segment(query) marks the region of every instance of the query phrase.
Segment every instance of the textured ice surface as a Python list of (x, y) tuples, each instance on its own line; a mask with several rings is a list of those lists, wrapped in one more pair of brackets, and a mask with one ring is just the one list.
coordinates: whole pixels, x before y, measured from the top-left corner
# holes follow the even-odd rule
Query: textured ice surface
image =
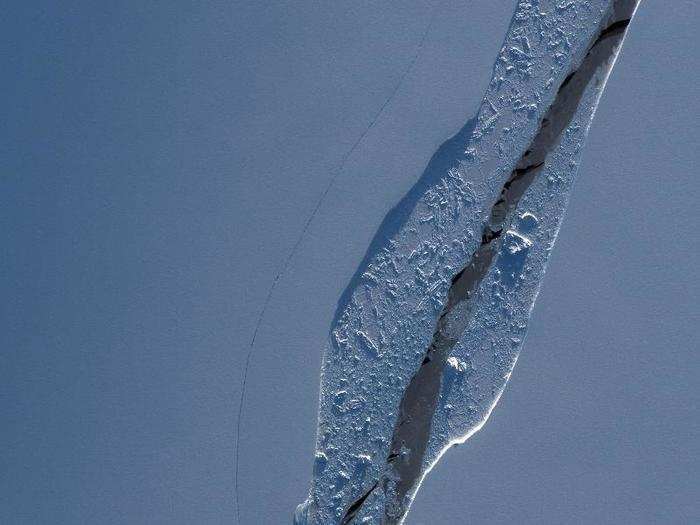
[(403, 520), (423, 476), (450, 445), (468, 439), (486, 420), (510, 376), (525, 335), (527, 322), (572, 186), (580, 151), (598, 100), (637, 2), (632, 0), (519, 1), (478, 115), (453, 141), (463, 141), (456, 155), (449, 146), (438, 152), (415, 187), (386, 218), (339, 303), (324, 354), (316, 452), (310, 496), (295, 512), (296, 523), (398, 523)]

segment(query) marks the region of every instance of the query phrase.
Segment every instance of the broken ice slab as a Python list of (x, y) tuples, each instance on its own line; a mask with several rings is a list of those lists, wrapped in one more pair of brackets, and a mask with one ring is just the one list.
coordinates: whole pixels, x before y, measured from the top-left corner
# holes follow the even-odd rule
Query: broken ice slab
[(401, 523), (424, 476), (449, 446), (466, 439), (484, 424), (510, 376), (524, 338), (528, 319), (568, 200), (582, 144), (599, 98), (638, 2), (633, 0), (534, 1), (520, 2), (497, 60), (489, 87), (468, 139), (446, 171), (439, 162), (431, 162), (416, 187), (386, 218), (358, 271), (339, 302), (324, 355), (315, 464), (309, 497), (295, 512), (295, 522), (312, 524)]

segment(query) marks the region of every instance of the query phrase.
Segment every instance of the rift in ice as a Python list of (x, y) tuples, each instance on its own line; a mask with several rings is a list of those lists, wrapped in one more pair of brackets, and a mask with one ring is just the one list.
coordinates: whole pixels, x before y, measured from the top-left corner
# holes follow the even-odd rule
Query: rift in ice
[(449, 446), (467, 439), (485, 423), (512, 371), (525, 336), (527, 323), (571, 191), (580, 152), (597, 104), (639, 1), (635, 0), (520, 1), (493, 70), (493, 75), (477, 117), (435, 154), (415, 188), (389, 213), (338, 305), (324, 354), (315, 465), (308, 499), (297, 510), (294, 521), (299, 524), (402, 523), (424, 476)]

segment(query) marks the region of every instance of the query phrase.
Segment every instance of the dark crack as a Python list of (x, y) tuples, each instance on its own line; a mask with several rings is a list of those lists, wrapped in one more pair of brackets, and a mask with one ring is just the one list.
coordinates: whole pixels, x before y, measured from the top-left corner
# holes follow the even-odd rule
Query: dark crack
[(579, 66), (565, 77), (558, 88), (556, 97), (541, 120), (537, 133), (506, 181), (483, 229), (481, 243), (467, 265), (453, 277), (445, 305), (437, 321), (433, 337), (419, 369), (409, 383), (400, 404), (398, 417), (384, 471), (381, 477), (349, 507), (342, 520), (341, 525), (350, 525), (369, 496), (380, 487), (384, 490), (386, 500), (383, 524), (399, 524), (407, 512), (412, 497), (422, 476), (422, 468), (429, 440), (433, 416), (438, 402), (444, 369), (450, 353), (471, 320), (472, 299), (492, 266), (503, 244), (503, 234), (517, 212), (518, 202), (545, 166), (548, 155), (558, 144), (563, 133), (569, 126), (580, 104), (586, 88), (599, 70), (610, 67), (616, 50), (624, 35), (639, 0), (617, 0), (612, 6), (612, 22), (596, 34)]
[(364, 502), (374, 490), (378, 485), (378, 480), (364, 495), (356, 500), (350, 507), (346, 513), (342, 521), (341, 520), (341, 525), (347, 525), (351, 523), (354, 518)]

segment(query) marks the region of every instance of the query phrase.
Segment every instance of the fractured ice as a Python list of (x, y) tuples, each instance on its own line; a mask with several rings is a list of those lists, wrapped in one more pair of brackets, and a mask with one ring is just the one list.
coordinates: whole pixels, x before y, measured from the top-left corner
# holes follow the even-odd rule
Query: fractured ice
[(435, 155), (418, 183), (387, 217), (339, 303), (324, 354), (316, 454), (309, 497), (295, 512), (296, 524), (401, 524), (424, 476), (449, 446), (467, 439), (484, 424), (503, 391), (524, 340), (528, 319), (568, 200), (582, 146), (600, 96), (639, 0), (522, 1), (518, 6), (495, 65), (493, 75), (477, 117)]

